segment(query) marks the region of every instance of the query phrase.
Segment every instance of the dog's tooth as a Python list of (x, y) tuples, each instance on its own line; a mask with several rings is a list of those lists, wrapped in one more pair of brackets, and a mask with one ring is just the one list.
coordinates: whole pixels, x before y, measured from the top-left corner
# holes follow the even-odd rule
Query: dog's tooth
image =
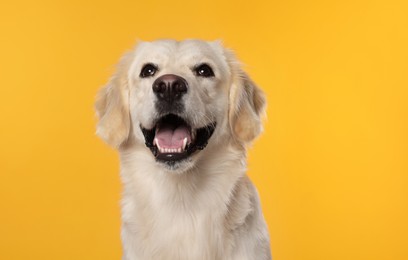
[(183, 145), (182, 150), (185, 150), (187, 143), (188, 140), (186, 136), (183, 140)]
[(178, 148), (177, 151), (179, 153), (181, 153), (181, 149), (183, 148)]

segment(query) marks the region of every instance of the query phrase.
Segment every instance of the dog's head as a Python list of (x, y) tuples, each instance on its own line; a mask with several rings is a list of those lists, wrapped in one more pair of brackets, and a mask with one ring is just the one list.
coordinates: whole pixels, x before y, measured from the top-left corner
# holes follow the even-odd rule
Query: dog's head
[(265, 101), (263, 92), (255, 85), (241, 68), (232, 52), (222, 47), (221, 42), (208, 42), (196, 40), (180, 41), (163, 40), (151, 42), (140, 42), (136, 49), (123, 57), (115, 74), (107, 85), (99, 93), (96, 104), (98, 119), (97, 134), (109, 144), (118, 148), (130, 143), (144, 147), (164, 167), (171, 170), (183, 171), (193, 166), (200, 155), (200, 151), (205, 149), (208, 144), (225, 144), (226, 140), (244, 146), (253, 140), (262, 130), (261, 117), (264, 111)]

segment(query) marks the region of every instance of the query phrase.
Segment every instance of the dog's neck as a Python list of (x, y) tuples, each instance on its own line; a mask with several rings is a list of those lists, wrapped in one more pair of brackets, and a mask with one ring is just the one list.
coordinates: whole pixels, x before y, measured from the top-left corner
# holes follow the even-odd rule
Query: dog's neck
[[(140, 196), (144, 199), (151, 200), (152, 204), (161, 202), (161, 206), (171, 203), (173, 206), (177, 201), (187, 206), (191, 203), (199, 203), (210, 204), (212, 201), (219, 206), (220, 204), (227, 203), (236, 183), (241, 177), (245, 175), (246, 165), (244, 151), (231, 146), (225, 146), (215, 149), (209, 146), (202, 152), (201, 156), (193, 167), (185, 172), (181, 173), (174, 173), (157, 163), (146, 147), (135, 145), (120, 150), (121, 172), (121, 176), (124, 187), (124, 192), (128, 194), (133, 193), (136, 197)], [(217, 198), (200, 198), (201, 194), (212, 194)], [(149, 186), (149, 190), (144, 189)]]

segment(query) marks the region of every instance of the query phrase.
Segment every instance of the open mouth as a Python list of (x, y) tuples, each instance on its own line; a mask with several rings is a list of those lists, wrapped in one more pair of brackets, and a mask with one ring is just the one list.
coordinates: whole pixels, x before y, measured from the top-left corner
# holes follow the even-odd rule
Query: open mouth
[(147, 129), (140, 126), (145, 138), (145, 144), (152, 152), (156, 159), (156, 160), (168, 163), (173, 163), (185, 159), (198, 150), (203, 150), (207, 144), (216, 127), (216, 123), (212, 123), (202, 128), (194, 129), (184, 120), (180, 117), (174, 114), (168, 114), (158, 120), (155, 126), (151, 129)]

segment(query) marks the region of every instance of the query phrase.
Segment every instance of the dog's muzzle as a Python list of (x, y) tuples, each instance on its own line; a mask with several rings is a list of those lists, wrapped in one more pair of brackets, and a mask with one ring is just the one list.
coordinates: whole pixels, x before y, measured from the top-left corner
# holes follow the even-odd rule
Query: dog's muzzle
[(203, 150), (206, 146), (216, 127), (216, 122), (212, 122), (204, 127), (196, 128), (190, 124), (188, 118), (184, 118), (184, 105), (183, 97), (188, 91), (188, 84), (186, 80), (179, 76), (171, 74), (167, 74), (161, 76), (153, 82), (152, 89), (157, 98), (155, 102), (156, 111), (160, 116), (155, 120), (153, 128), (149, 129), (140, 126), (145, 139), (145, 144), (151, 151), (157, 160), (171, 165), (178, 161), (184, 160), (198, 150)]

